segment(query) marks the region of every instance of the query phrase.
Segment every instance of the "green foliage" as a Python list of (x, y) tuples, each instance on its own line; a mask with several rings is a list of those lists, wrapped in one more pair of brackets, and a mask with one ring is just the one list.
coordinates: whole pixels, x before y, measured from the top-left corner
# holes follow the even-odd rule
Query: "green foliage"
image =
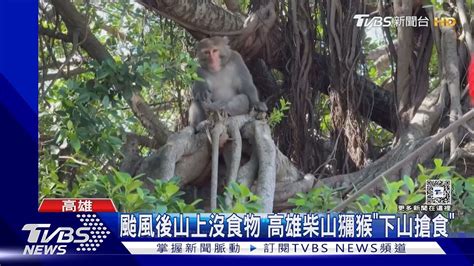
[(106, 176), (100, 176), (97, 181), (91, 182), (87, 184), (91, 188), (91, 192), (95, 190), (98, 195), (104, 195), (104, 196), (112, 199), (120, 211), (129, 212), (137, 210), (148, 210), (153, 209), (153, 197), (146, 195), (142, 189), (143, 182), (139, 180), (140, 176), (132, 177), (127, 173), (116, 171), (115, 170), (114, 175)]
[(102, 176), (96, 181), (87, 183), (86, 186), (90, 186), (90, 191), (95, 191), (99, 196), (111, 198), (117, 206), (119, 211), (128, 212), (142, 211), (169, 212), (177, 212), (181, 213), (188, 212), (199, 212), (196, 207), (200, 200), (198, 200), (190, 204), (186, 204), (182, 197), (185, 193), (180, 191), (178, 184), (179, 180), (177, 178), (169, 181), (155, 180), (150, 180), (153, 184), (153, 191), (144, 188), (144, 183), (140, 180), (140, 176), (132, 177), (127, 173), (115, 171), (113, 176)]
[(470, 232), (474, 229), (474, 177), (466, 178), (458, 174), (453, 172), (451, 182), (453, 190), (452, 197), (452, 202), (456, 215), (456, 219), (451, 222), (450, 226), (453, 231)]
[(243, 11), (243, 12), (245, 15), (248, 11), (248, 9), (250, 5), (250, 0), (240, 0), (240, 10)]
[(225, 195), (230, 196), (231, 200), (231, 206), (227, 206), (224, 201), (224, 197), (219, 197), (219, 208), (214, 212), (235, 213), (254, 213), (258, 212), (261, 208), (260, 202), (260, 198), (252, 193), (248, 187), (242, 184), (239, 184), (235, 182), (231, 182), (229, 186), (225, 190)]
[(356, 203), (360, 211), (368, 213), (372, 212), (391, 213), (396, 213), (398, 209), (397, 207), (398, 205), (397, 201), (401, 195), (406, 195), (402, 188), (404, 184), (403, 180), (398, 181), (389, 183), (384, 179), (385, 183), (385, 192), (379, 197), (370, 197), (366, 195), (361, 196)]
[(369, 122), (368, 124), (367, 131), (367, 135), (370, 139), (372, 144), (377, 147), (381, 148), (386, 146), (391, 145), (394, 136), (391, 132), (385, 129), (373, 122)]
[[(367, 60), (365, 65), (368, 76), (375, 83), (380, 86), (381, 85), (387, 80), (389, 79), (392, 74), (390, 67), (386, 70), (381, 73), (378, 73), (375, 63), (375, 60)], [(369, 53), (371, 51), (387, 45), (386, 42), (368, 37), (364, 39), (363, 46), (365, 53)], [(374, 29), (371, 30), (374, 31)]]
[[(52, 66), (47, 73), (53, 73), (68, 56), (72, 55), (71, 66), (61, 65), (62, 71), (81, 67), (86, 71), (69, 78), (61, 78), (40, 84), (39, 106), (40, 160), (39, 190), (40, 200), (46, 197), (111, 197), (121, 211), (153, 210), (159, 212), (197, 212), (200, 200), (187, 204), (184, 200), (177, 178), (169, 181), (155, 180), (147, 189), (140, 176), (134, 177), (115, 170), (123, 158), (120, 149), (125, 139), (125, 131), (144, 135), (148, 133), (135, 117), (127, 103), (134, 91), (139, 91), (154, 110), (158, 118), (170, 128), (178, 128), (185, 119), (189, 89), (196, 78), (197, 62), (193, 59), (194, 41), (187, 32), (168, 19), (157, 17), (135, 3), (126, 0), (112, 1), (106, 4), (92, 4), (88, 1), (76, 0), (74, 5), (85, 15), (92, 34), (102, 43), (113, 58), (100, 63), (90, 59), (82, 49), (72, 54), (72, 45), (40, 36), (39, 65)], [(425, 169), (420, 165), (420, 174), (415, 178), (406, 177), (401, 181), (386, 183), (387, 191), (379, 197), (362, 196), (351, 208), (355, 210), (376, 210), (386, 212), (394, 211), (395, 205), (402, 197), (408, 204), (423, 201), (424, 183), (430, 178), (451, 178), (454, 188), (453, 201), (461, 219), (452, 224), (457, 228), (472, 228), (473, 179), (460, 176), (437, 160), (434, 169)], [(290, 201), (298, 212), (331, 210), (338, 202), (337, 191), (322, 186), (304, 194), (299, 194)], [(260, 208), (260, 199), (245, 186), (233, 183), (225, 190), (232, 198), (232, 206), (225, 206), (220, 197), (219, 211), (230, 212), (257, 212)], [(322, 135), (329, 137), (331, 130), (330, 100), (322, 94), (314, 110), (319, 113)], [(376, 146), (383, 147), (390, 144), (392, 134), (370, 123), (367, 131)], [(290, 107), (290, 103), (282, 98), (270, 114), (269, 123), (272, 129), (283, 120)], [(364, 73), (381, 85), (391, 74), (390, 69), (381, 74), (376, 72), (374, 62), (369, 60)], [(42, 27), (64, 33), (68, 32), (63, 22), (57, 25), (40, 10), (39, 23)], [(319, 50), (325, 52), (325, 44), (320, 42), (325, 34), (323, 24), (319, 23), (315, 28)], [(431, 84), (438, 78), (437, 67), (437, 55), (435, 50), (430, 65)], [(380, 46), (383, 42), (366, 38), (363, 50), (369, 51)], [(239, 2), (244, 13), (248, 9), (250, 0), (243, 0)], [(284, 77), (282, 73), (272, 70), (282, 85)], [(146, 155), (150, 151), (144, 147), (139, 153)], [(324, 20), (324, 15), (317, 11), (318, 20)], [(441, 4), (432, 0), (439, 8)]]
[(72, 184), (70, 189), (64, 182), (61, 182), (55, 174), (45, 175), (40, 183), (40, 201), (44, 198), (66, 197), (83, 198), (81, 197), (111, 198), (115, 204), (119, 211), (127, 212), (146, 211), (178, 213), (193, 213), (203, 211), (196, 207), (201, 201), (200, 199), (188, 204), (185, 201), (182, 197), (185, 193), (180, 190), (178, 178), (174, 178), (168, 181), (158, 180), (149, 180), (153, 184), (152, 191), (146, 188), (140, 176), (132, 177), (127, 173), (117, 171), (113, 171), (113, 174), (107, 175), (102, 175), (96, 172), (93, 172), (79, 176)]
[(415, 182), (410, 176), (404, 176), (402, 180), (392, 182), (388, 182), (384, 178), (385, 186), (385, 192), (379, 197), (370, 197), (367, 195), (362, 195), (356, 203), (358, 210), (367, 213), (373, 212), (388, 213), (394, 213), (398, 212), (398, 203), (402, 199), (399, 197), (405, 196), (401, 203), (408, 205), (419, 203), (425, 198), (424, 189), (424, 183), (419, 183), (415, 187)]
[(285, 112), (289, 110), (290, 108), (291, 103), (287, 101), (283, 98), (281, 98), (277, 107), (274, 107), (272, 111), (268, 120), (268, 124), (269, 124), (271, 128), (273, 128), (282, 121), (285, 116)]
[(165, 212), (178, 213), (191, 213), (202, 212), (202, 210), (198, 209), (197, 205), (203, 200), (199, 199), (187, 205), (181, 197), (186, 193), (180, 191), (179, 183), (179, 179), (176, 177), (168, 181), (158, 180), (152, 180), (154, 187), (153, 196), (156, 200), (155, 205), (155, 211), (163, 213)]
[(357, 202), (357, 211), (368, 212), (397, 213), (397, 202), (402, 200), (401, 204), (407, 205), (416, 204), (422, 204), (425, 197), (425, 185), (427, 180), (436, 179), (446, 180), (447, 179), (451, 180), (452, 190), (452, 212), (454, 210), (456, 219), (451, 222), (450, 226), (453, 231), (471, 231), (474, 227), (474, 177), (465, 178), (454, 171), (452, 167), (448, 166), (444, 166), (441, 159), (434, 159), (434, 169), (428, 169), (418, 164), (419, 175), (414, 179), (408, 176), (404, 176), (403, 180), (387, 183), (386, 181), (386, 190), (381, 197), (370, 197), (366, 195), (361, 196)]
[(317, 111), (318, 109), (320, 113), (320, 126), (321, 132), (324, 136), (329, 137), (332, 129), (331, 114), (330, 105), (330, 101), (329, 96), (328, 96), (321, 94), (320, 96), (320, 100), (318, 103)]
[[(100, 62), (91, 59), (80, 49), (73, 55), (70, 68), (74, 69), (77, 65), (86, 70), (67, 79), (61, 78), (40, 84), (39, 106), (40, 158), (39, 192), (40, 200), (46, 197), (112, 197), (119, 209), (128, 211), (149, 210), (175, 212), (195, 212), (198, 201), (187, 205), (181, 197), (183, 192), (170, 193), (177, 182), (156, 181), (150, 191), (145, 188), (139, 177), (131, 177), (125, 173), (115, 171), (122, 159), (121, 149), (125, 136), (125, 132), (133, 132), (142, 135), (148, 134), (133, 114), (127, 102), (134, 91), (139, 91), (152, 108), (168, 103), (170, 107), (157, 113), (161, 121), (172, 127), (179, 123), (180, 114), (185, 113), (181, 109), (186, 107), (186, 94), (196, 76), (197, 64), (189, 52), (195, 46), (185, 31), (167, 19), (148, 19), (149, 11), (127, 0), (121, 0), (103, 4), (95, 4), (88, 1), (76, 1), (75, 5), (81, 13), (86, 14), (91, 32), (102, 43), (113, 58)], [(72, 44), (53, 41), (40, 36), (39, 65), (50, 65), (53, 70), (72, 52)], [(56, 25), (40, 10), (39, 24), (46, 28), (67, 32), (64, 22)], [(68, 72), (69, 66), (63, 65), (61, 71)], [(149, 149), (141, 149), (142, 155), (146, 155)]]
[(406, 205), (420, 204), (425, 197), (425, 186), (426, 180), (433, 179), (450, 179), (454, 180), (454, 178), (460, 176), (454, 172), (451, 167), (442, 165), (442, 160), (438, 159), (434, 159), (434, 169), (425, 169), (422, 165), (418, 165), (419, 172), (418, 176), (414, 179), (408, 176), (404, 176), (402, 180), (392, 182), (388, 182), (385, 178), (385, 191), (381, 197), (371, 197), (367, 195), (362, 195), (356, 203), (358, 210), (364, 212), (396, 213), (398, 210), (398, 203)]
[[(346, 211), (351, 211), (367, 213), (375, 212), (386, 213), (397, 213), (399, 203), (405, 205), (423, 204), (425, 197), (425, 185), (427, 180), (438, 179), (444, 180), (450, 178), (452, 186), (452, 212), (454, 210), (456, 219), (451, 222), (450, 226), (453, 231), (472, 231), (474, 228), (474, 177), (465, 178), (454, 171), (452, 167), (448, 166), (444, 166), (441, 159), (434, 159), (434, 168), (428, 169), (418, 164), (419, 175), (415, 178), (404, 176), (402, 180), (390, 182), (384, 179), (385, 183), (385, 191), (379, 196), (362, 195), (354, 204), (350, 205)], [(295, 206), (293, 212), (324, 212), (333, 209), (339, 202), (335, 190), (325, 186), (315, 188), (307, 193), (297, 193), (296, 197), (288, 200), (288, 202)]]
[[(432, 0), (430, 1), (433, 6), (434, 4), (435, 10), (442, 10), (442, 6), (443, 2), (447, 2), (443, 0)], [(465, 1), (469, 3), (470, 2), (472, 1)]]
[(335, 196), (335, 191), (330, 188), (326, 186), (322, 186), (314, 189), (307, 193), (297, 193), (295, 198), (288, 199), (288, 202), (296, 206), (292, 211), (302, 213), (313, 212), (325, 212), (334, 208), (339, 202)]

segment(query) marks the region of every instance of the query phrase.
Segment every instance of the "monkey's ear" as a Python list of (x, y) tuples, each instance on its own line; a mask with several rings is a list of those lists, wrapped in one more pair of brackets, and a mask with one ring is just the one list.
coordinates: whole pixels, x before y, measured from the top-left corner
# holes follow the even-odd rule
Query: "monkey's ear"
[(223, 36), (222, 38), (224, 42), (225, 45), (228, 45), (229, 43), (229, 38), (227, 36)]
[(204, 45), (209, 42), (209, 38), (206, 38), (202, 39), (196, 43), (195, 48), (196, 51), (199, 51), (200, 50), (202, 46), (206, 46)]

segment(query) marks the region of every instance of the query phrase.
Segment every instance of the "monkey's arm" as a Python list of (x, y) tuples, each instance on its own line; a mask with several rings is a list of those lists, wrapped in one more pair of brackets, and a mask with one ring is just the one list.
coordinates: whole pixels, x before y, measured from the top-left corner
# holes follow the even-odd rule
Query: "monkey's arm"
[(206, 120), (206, 114), (200, 102), (193, 100), (190, 106), (189, 111), (188, 117), (189, 119), (189, 124), (195, 128), (197, 128), (197, 126), (201, 121)]
[(246, 65), (241, 56), (238, 52), (233, 51), (233, 55), (237, 70), (237, 75), (238, 73), (241, 83), (241, 87), (239, 93), (247, 95), (251, 107), (253, 107), (259, 111), (266, 112), (268, 109), (265, 103), (260, 101), (258, 95), (257, 89), (253, 83), (253, 79)]
[(200, 102), (209, 101), (210, 95), (210, 90), (208, 85), (206, 81), (206, 75), (203, 70), (202, 71), (200, 67), (197, 71), (197, 73), (201, 80), (196, 80), (193, 85), (192, 90), (192, 92), (193, 100), (196, 101)]
[[(209, 96), (209, 89), (207, 84), (205, 80), (196, 80), (192, 88), (192, 95), (193, 99), (189, 111), (189, 121), (190, 125), (196, 128), (200, 122), (206, 120), (207, 118), (206, 112), (204, 108), (203, 103), (208, 101), (210, 97)], [(203, 79), (203, 73), (198, 68), (198, 75)]]

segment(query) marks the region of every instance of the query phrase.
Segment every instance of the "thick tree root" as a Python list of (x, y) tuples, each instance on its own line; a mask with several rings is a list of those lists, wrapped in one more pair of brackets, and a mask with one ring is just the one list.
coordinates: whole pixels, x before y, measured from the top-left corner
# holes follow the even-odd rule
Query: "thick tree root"
[[(280, 205), (285, 202), (297, 192), (309, 191), (314, 183), (314, 178), (310, 175), (306, 177), (277, 149), (272, 139), (270, 128), (264, 121), (256, 120), (250, 115), (228, 117), (222, 124), (222, 128), (215, 131), (215, 137), (225, 130), (230, 133), (231, 155), (226, 155), (229, 159), (224, 169), (216, 169), (209, 173), (208, 165), (211, 161), (214, 165), (218, 164), (218, 157), (212, 157), (212, 152), (216, 150), (215, 145), (212, 149), (205, 132), (199, 132), (195, 134), (193, 129), (189, 127), (170, 136), (166, 144), (155, 153), (146, 158), (141, 160), (140, 166), (134, 175), (143, 173), (146, 178), (168, 180), (175, 176), (180, 176), (182, 186), (198, 183), (202, 185), (208, 184), (212, 177), (211, 193), (209, 209), (217, 207), (214, 203), (217, 196), (217, 179), (221, 180), (221, 175), (228, 175), (226, 181), (235, 180), (250, 187), (261, 199), (261, 212), (272, 212), (275, 204)], [(209, 179), (208, 183), (200, 179)]]
[(257, 156), (259, 160), (259, 166), (257, 184), (257, 194), (262, 198), (262, 212), (273, 212), (273, 201), (275, 192), (276, 174), (276, 164), (275, 160), (276, 148), (271, 136), (271, 132), (269, 126), (265, 122), (259, 121), (255, 121), (254, 124), (255, 129), (254, 142), (256, 149)]

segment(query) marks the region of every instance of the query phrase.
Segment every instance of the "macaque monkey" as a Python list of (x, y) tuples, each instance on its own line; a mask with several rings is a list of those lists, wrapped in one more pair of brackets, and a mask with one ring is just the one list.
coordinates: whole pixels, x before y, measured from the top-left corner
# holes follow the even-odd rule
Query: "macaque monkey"
[(198, 75), (202, 80), (196, 81), (192, 89), (193, 100), (189, 110), (189, 122), (195, 129), (201, 121), (207, 120), (207, 111), (223, 111), (232, 116), (246, 114), (253, 108), (263, 112), (267, 111), (267, 105), (259, 100), (258, 94), (251, 75), (240, 54), (229, 47), (227, 37), (212, 37), (201, 40), (197, 46), (197, 55), (200, 65), (197, 71)]

